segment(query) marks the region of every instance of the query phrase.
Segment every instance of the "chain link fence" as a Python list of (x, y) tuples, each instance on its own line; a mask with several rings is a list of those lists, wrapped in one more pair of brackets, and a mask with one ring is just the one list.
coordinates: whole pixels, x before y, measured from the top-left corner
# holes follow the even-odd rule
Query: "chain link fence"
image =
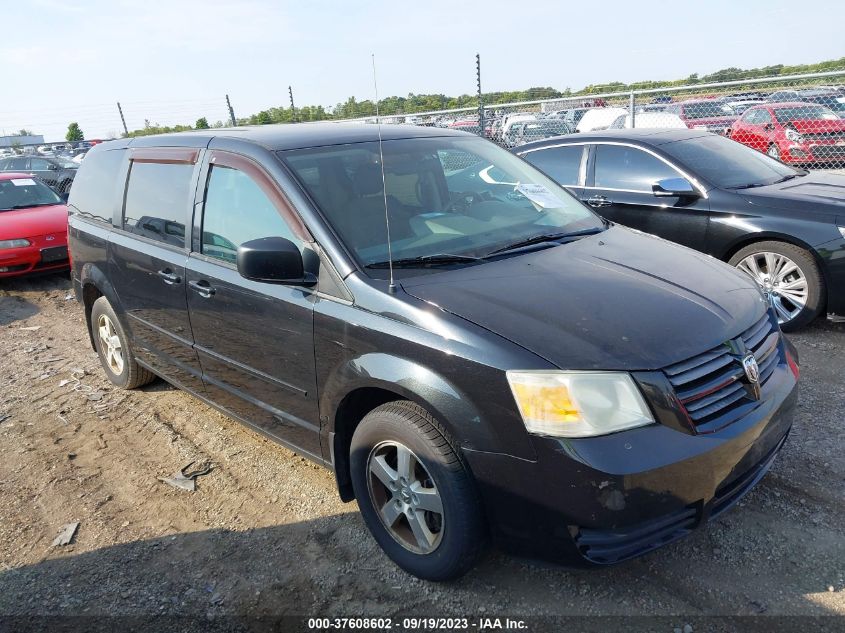
[[(727, 136), (788, 164), (817, 169), (845, 169), (845, 70), (801, 75), (612, 92), (503, 104), (485, 104), (481, 118), (478, 107), (387, 115), (381, 117), (382, 124), (407, 124), (463, 130), (481, 135), (507, 148), (513, 148), (529, 142), (562, 135), (607, 129), (682, 128), (700, 129)], [(375, 122), (375, 117), (365, 117), (366, 122)]]

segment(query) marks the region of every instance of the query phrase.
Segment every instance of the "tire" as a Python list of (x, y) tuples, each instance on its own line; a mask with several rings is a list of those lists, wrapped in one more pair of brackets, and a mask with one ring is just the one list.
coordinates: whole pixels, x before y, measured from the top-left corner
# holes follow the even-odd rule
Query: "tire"
[(781, 157), (780, 151), (777, 145), (772, 142), (767, 149), (766, 154), (770, 157), (780, 161)]
[[(426, 580), (443, 581), (461, 577), (474, 565), (486, 545), (486, 532), (479, 499), (469, 473), (446, 431), (425, 409), (410, 401), (397, 401), (381, 405), (366, 415), (354, 432), (350, 449), (350, 465), (353, 488), (365, 523), (375, 539), (391, 560), (408, 573)], [(402, 469), (398, 452), (407, 449), (409, 468)], [(392, 480), (396, 488), (393, 492), (387, 486), (385, 479)], [(404, 483), (398, 479), (403, 471), (409, 475)], [(417, 523), (417, 530), (411, 527), (412, 516)], [(435, 510), (439, 500), (441, 513)], [(389, 515), (385, 520), (380, 509)]]
[(155, 379), (155, 374), (137, 364), (126, 334), (106, 297), (99, 297), (93, 304), (91, 312), (91, 325), (96, 349), (102, 365), (109, 380), (117, 386), (123, 389), (133, 389), (149, 383)]
[[(729, 263), (752, 277), (766, 292), (784, 331), (795, 331), (805, 326), (818, 316), (824, 306), (825, 290), (823, 279), (817, 263), (811, 253), (796, 245), (778, 241), (764, 241), (754, 243), (743, 248), (730, 258)], [(785, 283), (790, 285), (790, 292), (784, 292)], [(772, 269), (776, 274), (771, 275)]]

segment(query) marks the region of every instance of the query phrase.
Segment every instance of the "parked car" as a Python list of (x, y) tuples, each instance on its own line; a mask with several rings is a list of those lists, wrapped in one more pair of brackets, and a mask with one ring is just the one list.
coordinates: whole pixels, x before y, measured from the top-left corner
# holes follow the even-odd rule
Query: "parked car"
[(516, 146), (546, 138), (558, 136), (574, 132), (565, 121), (556, 119), (545, 119), (536, 121), (526, 121), (519, 124), (519, 129), (513, 132), (514, 144)]
[(24, 173), (0, 173), (0, 278), (19, 276), (33, 273), (67, 269), (69, 265), (67, 246), (67, 209), (62, 199), (51, 189), (36, 178)]
[(845, 185), (845, 176), (803, 172), (766, 157), (737, 142), (702, 131), (629, 130), (598, 133), (585, 137), (569, 137), (522, 146), (516, 152), (567, 188), (609, 220), (668, 239), (703, 252), (739, 268), (757, 281), (768, 297), (784, 330), (797, 330), (825, 311), (838, 320), (845, 317), (845, 224), (841, 194)]
[(690, 129), (701, 129), (720, 134), (728, 134), (733, 123), (738, 117), (729, 102), (719, 99), (693, 99), (671, 104), (666, 108), (665, 112), (678, 115)]
[[(307, 126), (267, 126), (120, 140), (91, 149), (69, 198), (73, 285), (104, 371), (118, 388), (139, 387), (158, 374), (224, 412), (334, 470), (342, 500), (356, 499), (365, 523), (387, 555), (406, 571), (434, 581), (456, 577), (470, 568), (490, 534), (496, 543), (526, 555), (600, 565), (622, 561), (677, 539), (736, 503), (765, 473), (790, 431), (799, 373), (795, 354), (754, 282), (733, 268), (662, 240), (607, 223), (539, 171), (489, 141), (462, 132), (398, 126), (376, 127), (317, 123)], [(183, 227), (181, 242), (133, 232), (140, 218), (153, 216)]]
[(659, 112), (644, 112), (638, 113), (633, 117), (629, 114), (620, 114), (607, 129), (630, 129), (633, 127), (640, 129), (649, 128), (680, 128), (687, 129), (687, 125), (675, 114)]
[(750, 107), (761, 104), (764, 100), (760, 99), (738, 99), (734, 100), (729, 100), (729, 104), (734, 113), (738, 115), (741, 115)]
[(627, 114), (627, 109), (616, 107), (604, 107), (602, 108), (594, 108), (585, 112), (579, 121), (576, 127), (576, 132), (585, 133), (600, 129), (605, 129), (609, 126), (621, 115)]
[(800, 100), (806, 103), (811, 103), (827, 107), (836, 113), (841, 118), (845, 118), (845, 93), (831, 93), (812, 96), (805, 96)]
[(790, 89), (777, 91), (767, 96), (764, 101), (771, 103), (796, 102), (802, 102), (809, 98), (820, 96), (835, 95), (839, 92), (834, 89), (821, 87), (800, 89)]
[(513, 146), (514, 140), (512, 137), (513, 131), (512, 129), (515, 124), (526, 121), (533, 121), (537, 120), (537, 115), (533, 113), (509, 113), (504, 116), (502, 120), (501, 137), (501, 143), (508, 148)]
[(452, 122), (447, 126), (451, 129), (456, 129), (476, 134), (480, 134), (481, 129), (478, 119), (464, 119)]
[(732, 136), (735, 140), (784, 162), (794, 164), (820, 164), (845, 162), (845, 120), (840, 119), (835, 112), (824, 106), (799, 102), (758, 105), (748, 109), (732, 127)]
[(79, 164), (68, 159), (44, 156), (20, 156), (0, 160), (0, 172), (25, 172), (36, 175), (42, 181), (60, 193), (67, 193), (71, 187)]

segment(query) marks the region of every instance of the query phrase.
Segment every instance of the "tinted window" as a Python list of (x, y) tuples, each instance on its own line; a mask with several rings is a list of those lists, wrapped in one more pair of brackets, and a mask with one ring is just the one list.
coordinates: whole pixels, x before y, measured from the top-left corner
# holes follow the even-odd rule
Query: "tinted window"
[(522, 157), (562, 185), (578, 185), (580, 168), (584, 146), (577, 145), (559, 147), (534, 151), (524, 155)]
[(89, 152), (75, 177), (68, 202), (71, 212), (78, 213), (86, 217), (111, 224), (115, 208), (119, 203), (123, 189), (122, 182), (118, 182), (120, 168), (126, 150), (109, 150), (97, 149)]
[(775, 116), (780, 123), (785, 123), (796, 120), (838, 120), (839, 118), (833, 111), (826, 107), (818, 105), (811, 105), (807, 105), (785, 108), (778, 108), (774, 110)]
[(788, 176), (799, 172), (745, 145), (718, 135), (708, 135), (692, 139), (664, 144), (660, 148), (674, 158), (693, 174), (703, 177), (719, 187), (728, 188), (745, 186), (751, 184), (770, 184)]
[(10, 159), (6, 169), (13, 171), (22, 170), (28, 170), (28, 159), (21, 157), (18, 158)]
[[(484, 256), (496, 249), (538, 233), (553, 233), (603, 227), (600, 220), (557, 184), (519, 158), (485, 140), (458, 136), (384, 140), (384, 187), (378, 142), (366, 142), (340, 146), (287, 151), (280, 154), (342, 239), (374, 276), (386, 276), (384, 263), (388, 256), (385, 220), (385, 196), (390, 223), (392, 255), (396, 261), (446, 253), (455, 255)], [(399, 274), (409, 274), (409, 268), (399, 267)]]
[(626, 189), (651, 192), (653, 183), (666, 178), (677, 178), (679, 174), (665, 163), (653, 156), (639, 149), (625, 146), (613, 145), (596, 145), (595, 186), (620, 189)]
[(187, 213), (190, 196), (191, 178), (194, 166), (189, 164), (169, 164), (138, 162), (132, 162), (126, 194), (123, 228), (128, 231), (175, 246), (184, 247)]
[(201, 242), (202, 253), (232, 263), (236, 262), (237, 249), (243, 242), (264, 237), (283, 237), (296, 242), (296, 238), (271, 201), (251, 178), (241, 171), (221, 166), (213, 166), (208, 179)]
[(37, 158), (31, 158), (30, 161), (30, 165), (29, 169), (35, 171), (45, 171), (50, 169), (51, 163), (45, 159)]

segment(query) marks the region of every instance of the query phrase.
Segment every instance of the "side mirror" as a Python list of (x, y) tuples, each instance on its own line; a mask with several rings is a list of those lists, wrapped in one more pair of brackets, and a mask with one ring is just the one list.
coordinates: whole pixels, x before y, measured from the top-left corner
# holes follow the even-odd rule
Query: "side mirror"
[(774, 129), (774, 125), (772, 123), (768, 123), (764, 125), (763, 128), (766, 131), (771, 131)]
[(266, 237), (245, 242), (238, 247), (237, 254), (237, 268), (240, 275), (245, 278), (256, 281), (311, 286), (317, 284), (317, 279), (315, 275), (304, 271), (302, 254), (295, 244), (286, 238), (278, 237)]
[(653, 194), (657, 197), (700, 197), (700, 194), (687, 179), (679, 177), (675, 178), (670, 178), (661, 180), (652, 185)]

